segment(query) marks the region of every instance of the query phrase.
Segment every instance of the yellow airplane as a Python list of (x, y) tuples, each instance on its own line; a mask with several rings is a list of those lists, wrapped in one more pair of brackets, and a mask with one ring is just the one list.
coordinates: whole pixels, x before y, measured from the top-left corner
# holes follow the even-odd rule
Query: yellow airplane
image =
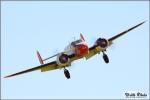
[[(41, 65), (36, 67), (32, 68), (19, 72), (9, 75), (3, 78), (6, 78), (22, 74), (29, 72), (31, 72), (37, 70), (41, 70), (41, 72), (49, 71), (52, 70), (59, 69), (63, 68), (64, 70), (64, 74), (67, 79), (71, 78), (70, 77), (70, 74), (68, 70), (65, 68), (71, 66), (71, 63), (74, 61), (86, 57), (84, 58), (88, 59), (95, 55), (100, 53), (101, 51), (103, 54), (103, 58), (105, 62), (105, 63), (109, 63), (109, 59), (105, 52), (107, 48), (111, 45), (114, 40), (123, 35), (136, 28), (146, 22), (144, 21), (130, 28), (129, 29), (122, 32), (108, 39), (102, 38), (98, 38), (93, 46), (89, 48), (81, 32), (80, 35), (80, 39), (74, 41), (67, 46), (64, 50), (64, 51), (54, 55), (43, 60), (39, 52), (37, 50), (37, 54), (40, 64), (41, 62)], [(44, 61), (56, 56), (56, 61), (53, 61), (49, 63), (44, 64)]]

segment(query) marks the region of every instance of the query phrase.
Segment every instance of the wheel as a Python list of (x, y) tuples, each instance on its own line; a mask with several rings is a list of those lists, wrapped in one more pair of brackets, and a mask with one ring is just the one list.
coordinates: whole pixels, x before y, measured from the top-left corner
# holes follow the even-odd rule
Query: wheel
[(70, 74), (68, 70), (66, 69), (64, 69), (64, 74), (67, 79), (69, 79), (70, 78)]
[(105, 62), (105, 63), (109, 63), (109, 59), (107, 55), (105, 54), (103, 54), (103, 58)]

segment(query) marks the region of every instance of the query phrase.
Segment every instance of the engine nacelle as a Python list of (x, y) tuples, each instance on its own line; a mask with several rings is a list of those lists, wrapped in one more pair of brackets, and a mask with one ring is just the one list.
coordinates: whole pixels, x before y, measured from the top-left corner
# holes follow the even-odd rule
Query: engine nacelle
[(97, 39), (95, 44), (98, 46), (100, 46), (100, 48), (105, 49), (107, 48), (109, 44), (108, 40), (103, 38), (98, 38), (100, 39)]
[(57, 57), (57, 61), (56, 61), (59, 66), (65, 66), (70, 65), (70, 59), (67, 54), (63, 53), (60, 53)]

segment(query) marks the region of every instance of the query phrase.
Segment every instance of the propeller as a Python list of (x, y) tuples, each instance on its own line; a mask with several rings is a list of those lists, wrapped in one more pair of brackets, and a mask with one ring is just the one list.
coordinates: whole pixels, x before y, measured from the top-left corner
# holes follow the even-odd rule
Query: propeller
[(115, 43), (111, 42), (113, 43), (109, 46), (109, 50), (115, 50), (116, 48), (117, 43)]

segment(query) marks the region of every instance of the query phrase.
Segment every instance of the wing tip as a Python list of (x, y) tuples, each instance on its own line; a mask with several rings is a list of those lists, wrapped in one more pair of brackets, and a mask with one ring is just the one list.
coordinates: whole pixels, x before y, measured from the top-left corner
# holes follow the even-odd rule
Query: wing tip
[(144, 21), (140, 23), (141, 25), (145, 23), (147, 20)]
[(15, 75), (7, 75), (9, 76), (5, 76), (4, 78), (8, 78), (13, 76)]
[(9, 76), (5, 76), (4, 78), (9, 78)]

